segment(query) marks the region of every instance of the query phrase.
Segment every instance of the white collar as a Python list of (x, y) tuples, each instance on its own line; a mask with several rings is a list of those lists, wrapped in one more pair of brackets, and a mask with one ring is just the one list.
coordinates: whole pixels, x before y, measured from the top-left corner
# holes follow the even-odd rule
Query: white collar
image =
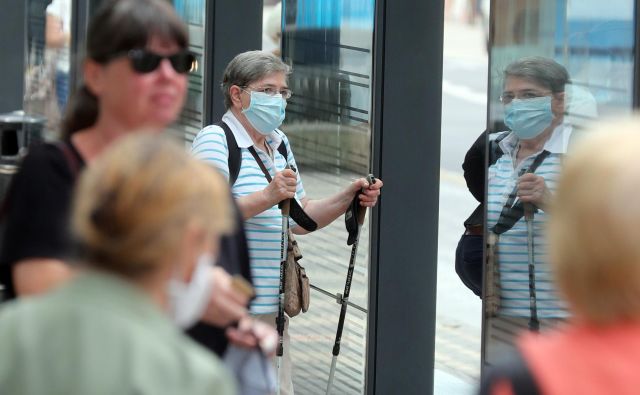
[[(239, 148), (247, 148), (254, 145), (253, 141), (246, 130), (231, 110), (227, 110), (227, 112), (223, 115), (222, 120), (224, 122), (229, 126), (235, 138)], [(276, 129), (266, 136), (266, 141), (272, 149), (275, 152), (282, 142), (282, 132)]]
[[(569, 142), (572, 132), (572, 126), (567, 123), (562, 123), (554, 129), (550, 138), (545, 143), (543, 149), (553, 154), (566, 154)], [(499, 144), (503, 152), (508, 153), (513, 153), (517, 147), (519, 139), (513, 132), (510, 132)]]

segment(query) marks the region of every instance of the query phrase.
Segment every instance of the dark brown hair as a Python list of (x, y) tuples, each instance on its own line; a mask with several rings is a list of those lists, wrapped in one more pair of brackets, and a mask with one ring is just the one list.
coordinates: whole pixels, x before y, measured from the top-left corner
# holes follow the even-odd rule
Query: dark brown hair
[[(90, 22), (87, 38), (86, 57), (102, 64), (106, 64), (115, 57), (132, 49), (144, 48), (152, 37), (157, 37), (174, 42), (182, 49), (186, 49), (188, 45), (188, 34), (185, 26), (168, 2), (160, 0), (109, 0), (102, 3)], [(98, 100), (83, 84), (72, 96), (66, 113), (63, 125), (63, 134), (68, 137), (75, 132), (92, 126), (98, 118)]]

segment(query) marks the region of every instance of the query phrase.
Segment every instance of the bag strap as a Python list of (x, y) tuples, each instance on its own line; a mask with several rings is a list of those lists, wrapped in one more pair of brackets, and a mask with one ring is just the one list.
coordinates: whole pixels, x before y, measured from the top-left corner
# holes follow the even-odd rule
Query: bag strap
[(253, 146), (252, 146), (248, 148), (249, 151), (252, 155), (265, 176), (265, 177), (269, 183), (272, 181), (272, 178), (266, 167), (259, 156), (257, 152)]
[(489, 139), (488, 162), (488, 166), (490, 166), (496, 162), (504, 153), (502, 149), (499, 144), (503, 140), (508, 136), (509, 132), (504, 132), (498, 136), (494, 139)]
[[(221, 127), (224, 131), (227, 143), (228, 153), (229, 183), (232, 186), (235, 182), (239, 174), (242, 159), (241, 150), (238, 145), (234, 135), (227, 123), (221, 121), (214, 124), (215, 125)], [(284, 158), (288, 161), (288, 153), (284, 142), (281, 142), (277, 149)]]
[[(499, 235), (504, 233), (512, 228), (524, 215), (524, 209), (521, 201), (514, 205), (514, 202), (517, 196), (518, 185), (516, 184), (513, 189), (504, 205), (497, 222), (491, 229), (491, 231)], [(519, 174), (520, 177), (526, 173), (533, 173), (550, 154), (550, 151), (545, 150), (538, 154), (531, 165), (527, 168), (523, 169)]]

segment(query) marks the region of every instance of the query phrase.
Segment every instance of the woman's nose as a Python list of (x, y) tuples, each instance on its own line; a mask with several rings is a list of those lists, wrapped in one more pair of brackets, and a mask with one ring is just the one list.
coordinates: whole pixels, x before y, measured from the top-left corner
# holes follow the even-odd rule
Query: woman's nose
[(161, 60), (159, 67), (159, 71), (161, 75), (168, 78), (171, 77), (175, 76), (177, 73), (173, 67), (169, 59), (165, 58)]

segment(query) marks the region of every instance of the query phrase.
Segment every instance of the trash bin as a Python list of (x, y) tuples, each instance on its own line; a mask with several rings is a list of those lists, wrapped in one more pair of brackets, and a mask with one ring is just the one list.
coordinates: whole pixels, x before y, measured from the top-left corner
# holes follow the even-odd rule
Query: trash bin
[(20, 159), (26, 155), (28, 146), (32, 143), (42, 141), (43, 137), (43, 131), (46, 119), (27, 115), (20, 111), (4, 114), (0, 114), (0, 201), (4, 200), (8, 185), (13, 175), (17, 172)]

